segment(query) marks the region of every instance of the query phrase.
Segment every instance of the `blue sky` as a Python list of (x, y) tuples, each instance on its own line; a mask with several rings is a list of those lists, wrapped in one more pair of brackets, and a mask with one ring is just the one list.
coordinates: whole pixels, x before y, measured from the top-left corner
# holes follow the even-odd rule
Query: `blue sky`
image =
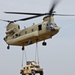
[[(39, 48), (38, 48), (39, 50), (40, 64), (44, 69), (44, 74), (51, 75), (75, 75), (75, 17), (59, 17), (55, 16), (55, 20), (56, 24), (60, 27), (60, 30), (58, 34), (56, 35), (51, 39), (46, 40), (47, 44), (47, 46), (45, 47), (42, 46), (42, 42), (38, 43)], [(0, 40), (1, 44), (0, 45), (0, 75), (11, 75), (9, 74), (14, 75), (20, 75), (20, 71), (22, 62), (22, 54), (21, 47), (19, 47), (11, 46), (10, 50), (7, 50), (7, 45), (4, 41), (3, 39), (5, 35), (6, 26), (8, 23), (0, 21), (0, 33), (1, 31)], [(16, 0), (0, 0), (0, 19), (6, 19), (11, 20), (23, 18), (28, 16), (26, 15), (8, 15), (2, 12), (7, 11), (15, 11), (32, 12), (48, 12), (50, 7), (50, 5), (52, 2), (52, 0), (18, 0), (20, 1)], [(71, 14), (75, 14), (75, 1), (73, 0), (62, 0), (62, 2), (61, 0), (55, 9), (56, 12), (58, 13)], [(20, 24), (20, 25), (23, 30), (24, 26), (28, 27), (32, 25), (34, 23), (36, 24), (43, 21), (42, 20), (43, 17), (39, 17), (41, 18), (38, 18), (30, 20), (23, 22), (18, 22), (16, 23)], [(28, 46), (26, 47), (27, 59), (29, 60), (33, 60), (35, 59), (34, 55), (35, 53), (36, 45), (34, 44), (30, 46)]]

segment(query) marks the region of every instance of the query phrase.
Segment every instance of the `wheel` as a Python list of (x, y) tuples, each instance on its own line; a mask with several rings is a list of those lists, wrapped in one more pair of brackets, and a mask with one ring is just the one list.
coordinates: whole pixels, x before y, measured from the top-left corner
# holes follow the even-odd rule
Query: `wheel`
[(10, 49), (10, 46), (8, 44), (7, 49)]
[(32, 71), (32, 75), (35, 75), (35, 71)]
[(43, 71), (42, 72), (41, 70), (40, 75), (43, 75)]
[(22, 50), (24, 50), (24, 46), (22, 46)]
[(44, 46), (48, 45), (47, 44), (45, 41), (41, 44)]

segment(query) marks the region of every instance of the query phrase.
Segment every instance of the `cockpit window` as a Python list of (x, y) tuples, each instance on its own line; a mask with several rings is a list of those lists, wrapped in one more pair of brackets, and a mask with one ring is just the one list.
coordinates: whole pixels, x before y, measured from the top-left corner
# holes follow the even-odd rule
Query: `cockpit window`
[(48, 21), (47, 26), (52, 27), (53, 27), (53, 23), (49, 22)]
[(46, 27), (48, 31), (49, 30), (53, 28), (53, 23), (49, 22), (48, 22)]

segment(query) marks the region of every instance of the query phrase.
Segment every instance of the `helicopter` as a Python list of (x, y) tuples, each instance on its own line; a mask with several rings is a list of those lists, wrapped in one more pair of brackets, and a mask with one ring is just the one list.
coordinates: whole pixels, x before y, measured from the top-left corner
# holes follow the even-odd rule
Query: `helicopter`
[[(9, 22), (9, 23), (6, 28), (6, 33), (5, 31), (6, 35), (4, 38), (4, 41), (8, 44), (7, 49), (11, 48), (10, 47), (10, 45), (18, 46), (22, 46), (22, 50), (24, 50), (24, 46), (27, 46), (38, 42), (43, 41), (42, 44), (44, 46), (46, 46), (48, 44), (44, 41), (47, 39), (51, 38), (59, 32), (60, 28), (61, 27), (58, 27), (54, 21), (54, 16), (75, 16), (75, 15), (60, 14), (55, 13), (54, 9), (55, 9), (57, 2), (54, 2), (52, 5), (52, 6), (48, 13), (32, 13), (18, 12), (6, 12), (4, 13), (11, 14), (16, 14), (31, 15), (35, 15), (30, 17), (25, 18), (12, 21), (7, 20), (3, 20), (3, 21), (8, 22)], [(17, 24), (14, 22), (20, 21), (24, 21), (39, 17), (42, 17), (40, 16), (44, 16), (43, 20), (44, 21), (38, 24), (33, 24), (32, 26), (25, 28), (22, 30), (20, 28), (19, 24)]]

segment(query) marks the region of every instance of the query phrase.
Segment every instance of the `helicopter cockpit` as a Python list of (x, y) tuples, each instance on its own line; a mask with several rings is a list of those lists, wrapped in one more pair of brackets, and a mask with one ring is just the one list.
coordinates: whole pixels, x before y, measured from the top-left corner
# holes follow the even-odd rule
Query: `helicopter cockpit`
[(46, 25), (47, 30), (52, 30), (56, 27), (59, 27), (55, 24), (57, 23), (48, 22)]
[(46, 27), (49, 31), (50, 30), (52, 29), (53, 31), (54, 27), (57, 27), (56, 22), (55, 24), (53, 15), (51, 16), (45, 16), (43, 19), (44, 22), (46, 22)]

